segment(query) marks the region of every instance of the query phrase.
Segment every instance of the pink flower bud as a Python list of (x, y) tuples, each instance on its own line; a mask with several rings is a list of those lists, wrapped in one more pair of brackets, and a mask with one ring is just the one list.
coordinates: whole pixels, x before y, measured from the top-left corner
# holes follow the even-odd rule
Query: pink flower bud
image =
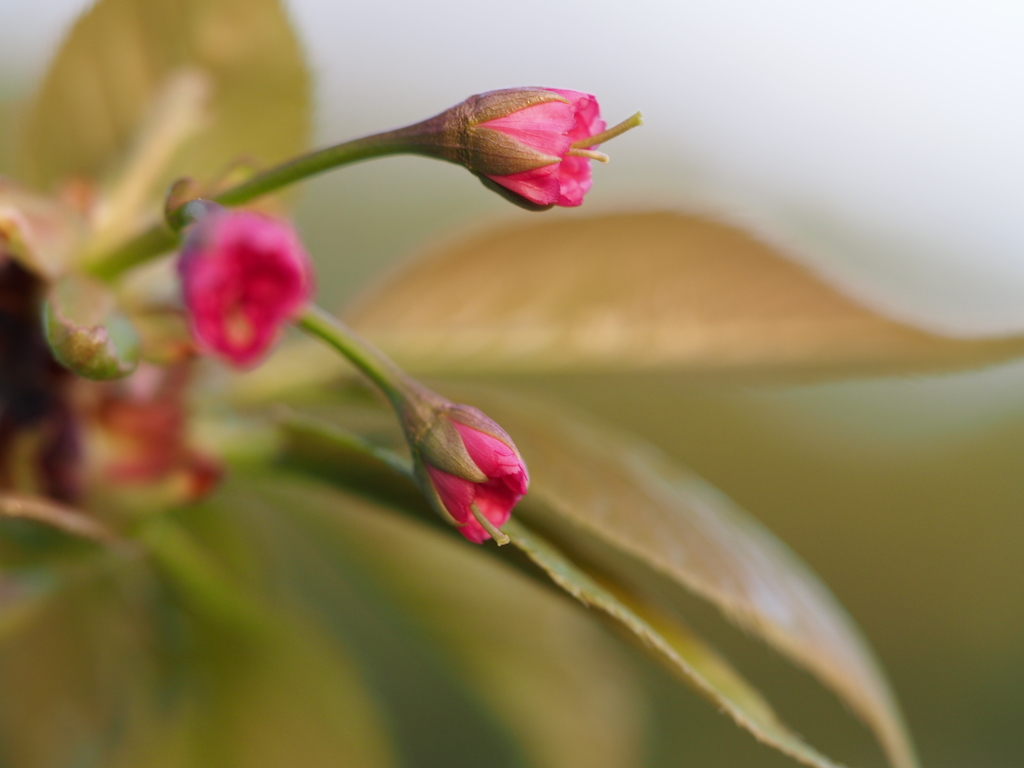
[(606, 123), (601, 117), (598, 102), (593, 95), (570, 90), (542, 89), (561, 96), (564, 100), (548, 101), (523, 108), (500, 117), (477, 124), (476, 128), (499, 132), (543, 154), (551, 156), (555, 161), (534, 169), (504, 175), (484, 174), (488, 179), (539, 206), (555, 205), (569, 207), (579, 206), (592, 185), (590, 157), (572, 154), (574, 148), (594, 149), (584, 141), (605, 131)]
[(371, 138), (376, 142), (463, 165), (481, 178), (485, 185), (514, 202), (531, 210), (542, 210), (555, 206), (579, 206), (592, 185), (590, 160), (608, 161), (608, 157), (593, 148), (643, 123), (639, 112), (608, 130), (595, 97), (578, 91), (544, 88), (515, 88), (478, 94), (428, 120)]
[(250, 366), (260, 359), (277, 338), (281, 327), (299, 312), (312, 293), (314, 282), (311, 262), (294, 229), (288, 224), (253, 212), (218, 210), (203, 217), (189, 229), (178, 265), (184, 303), (189, 316), (193, 333), (201, 346), (239, 367)]
[(449, 403), (442, 411), (436, 413), (437, 420), (412, 445), (419, 476), (434, 500), (459, 528), (463, 536), (475, 543), (481, 543), (494, 536), (500, 544), (509, 541), (498, 529), (508, 520), (513, 508), (527, 492), (529, 479), (526, 467), (512, 440), (498, 425), (477, 409)]

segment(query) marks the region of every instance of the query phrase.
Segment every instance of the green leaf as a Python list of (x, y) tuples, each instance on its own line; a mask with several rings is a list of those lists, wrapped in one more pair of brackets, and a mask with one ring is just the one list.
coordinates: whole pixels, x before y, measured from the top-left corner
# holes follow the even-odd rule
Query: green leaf
[[(720, 607), (728, 618), (769, 643), (831, 687), (873, 730), (895, 767), (917, 766), (913, 745), (885, 676), (856, 626), (824, 585), (785, 545), (702, 479), (675, 466), (650, 445), (596, 427), (583, 418), (477, 387), (445, 386), (446, 394), (481, 407), (511, 433), (531, 470), (531, 490), (513, 515), (540, 532), (576, 563), (613, 578), (620, 588), (654, 597), (671, 606), (677, 595), (665, 589), (663, 576)], [(309, 464), (321, 475), (375, 497), (393, 500), (412, 491), (411, 480), (401, 477), (395, 458), (380, 459), (381, 449), (360, 449), (366, 442), (329, 427), (314, 427), (308, 417), (289, 424), (286, 444), (296, 460)], [(360, 450), (366, 451), (358, 472), (329, 472), (328, 465)]]
[(131, 613), (114, 606), (104, 589), (109, 585), (101, 568), (92, 567), (61, 573), (58, 590), (36, 609), (33, 620), (2, 639), (0, 646), (0, 685), (6, 693), (0, 704), (0, 739), (5, 763), (31, 768), (77, 764), (120, 765), (100, 758), (110, 753), (115, 723), (121, 727), (125, 743), (133, 740), (153, 710), (146, 702), (145, 687), (155, 676), (154, 658), (140, 652), (141, 635)]
[(100, 765), (115, 768), (172, 768), (179, 766), (230, 768), (276, 768), (280, 766), (386, 768), (394, 764), (377, 708), (345, 652), (287, 606), (275, 605), (268, 595), (227, 568), (225, 552), (203, 545), (177, 521), (146, 522), (145, 542), (157, 557), (93, 560), (82, 567), (60, 571), (62, 590), (34, 611), (33, 620), (0, 637), (0, 735), (5, 763), (32, 768), (59, 765)]
[(612, 575), (620, 582), (651, 590), (650, 573), (659, 574), (717, 605), (735, 623), (763, 639), (832, 688), (874, 731), (894, 767), (909, 768), (918, 764), (897, 704), (882, 671), (857, 627), (821, 581), (778, 539), (709, 484), (674, 465), (650, 444), (599, 428), (580, 417), (522, 400), (516, 401), (476, 388), (461, 392), (461, 399), (482, 408), (512, 435), (531, 471), (531, 492), (517, 509), (516, 516), (542, 533), (570, 557)]
[(30, 622), (44, 607), (46, 599), (56, 591), (60, 580), (53, 571), (40, 568), (0, 572), (0, 640), (15, 633)]
[(263, 165), (278, 162), (305, 148), (309, 126), (309, 80), (299, 45), (279, 0), (100, 0), (78, 20), (53, 61), (28, 116), (20, 153), (25, 179), (45, 189), (75, 176), (113, 183), (107, 208), (100, 212), (100, 229), (115, 230), (130, 224), (140, 205), (163, 193), (171, 179), (186, 175), (208, 180), (225, 172), (237, 160)]
[[(719, 656), (685, 626), (621, 588), (599, 583), (518, 519), (519, 512), (503, 528), (514, 543), (559, 586), (585, 605), (596, 607), (627, 630), (662, 663), (763, 742), (804, 763), (821, 768), (836, 765), (808, 745), (779, 720), (762, 696)], [(395, 504), (418, 515), (429, 511), (424, 502), (410, 504), (406, 495), (416, 490), (408, 462), (352, 434), (306, 417), (288, 419), (284, 424), (286, 454), (291, 465), (305, 467), (335, 483)], [(466, 617), (453, 613), (446, 619), (456, 625), (464, 623)], [(406, 570), (396, 563), (396, 572), (387, 576), (393, 580)], [(444, 613), (431, 603), (437, 622)], [(443, 587), (438, 591), (446, 601), (451, 596)], [(427, 583), (421, 589), (436, 589)], [(335, 471), (328, 470), (332, 464), (338, 465)], [(524, 502), (520, 512), (530, 505)]]
[[(368, 577), (388, 600), (416, 622), (430, 642), (444, 651), (445, 663), (456, 672), (467, 687), (510, 728), (531, 766), (558, 768), (614, 768), (638, 764), (644, 713), (641, 693), (615, 641), (568, 602), (475, 547), (379, 506), (292, 478), (265, 475), (247, 482), (247, 489), (283, 515), (301, 520), (319, 546), (357, 570), (349, 581), (356, 584)], [(377, 456), (378, 465), (386, 474), (393, 468)]]
[(266, 638), (274, 635), (276, 631), (273, 621), (266, 608), (250, 590), (236, 583), (214, 558), (202, 549), (182, 526), (165, 516), (160, 516), (146, 524), (138, 537), (148, 550), (153, 562), (165, 581), (172, 585), (188, 608), (205, 622), (218, 626), (224, 631), (252, 637)]
[(333, 484), (356, 490), (379, 501), (435, 519), (440, 519), (431, 507), (413, 478), (410, 462), (382, 446), (376, 445), (354, 433), (337, 427), (320, 419), (290, 412), (279, 419), (284, 463), (319, 476)]
[(245, 768), (278, 768), (285, 765), (300, 765), (309, 768), (334, 768), (339, 765), (361, 768), (387, 768), (396, 764), (380, 712), (352, 658), (300, 615), (282, 609), (276, 615), (279, 631), (264, 639), (209, 639), (196, 666), (208, 666), (212, 673), (197, 686), (196, 694), (210, 696), (206, 712), (192, 721), (203, 765)]
[[(268, 572), (271, 566), (255, 553), (244, 529), (225, 529), (225, 536), (213, 545), (199, 541), (182, 522), (165, 517), (148, 524), (142, 536), (174, 598), (187, 613), (188, 630), (195, 635), (187, 664), (180, 670), (187, 697), (179, 706), (187, 736), (196, 754), (183, 764), (269, 768), (292, 763), (326, 768), (340, 764), (372, 768), (392, 766), (393, 758), (378, 707), (372, 700), (346, 648), (336, 646), (311, 620), (276, 598)], [(240, 557), (252, 566), (245, 574), (232, 567)], [(201, 523), (211, 525), (211, 510), (203, 509)]]
[(46, 339), (55, 358), (68, 369), (85, 378), (100, 380), (123, 378), (134, 371), (138, 363), (140, 352), (140, 340), (137, 332), (125, 315), (117, 308), (114, 295), (104, 284), (77, 274), (70, 274), (56, 282), (51, 288), (43, 310), (43, 326)]
[(698, 216), (667, 213), (646, 213), (552, 220), (495, 229), (433, 252), (413, 262), (360, 302), (350, 316), (351, 324), (413, 372), (442, 374), (583, 371), (669, 370), (749, 376), (753, 374), (792, 377), (946, 371), (978, 367), (1024, 355), (1024, 336), (977, 340), (947, 338), (888, 319), (846, 297), (776, 250), (735, 227)]
[(780, 721), (764, 698), (725, 661), (685, 626), (648, 605), (644, 605), (623, 591), (606, 588), (567, 559), (564, 555), (518, 520), (512, 520), (503, 528), (514, 544), (521, 549), (560, 586), (583, 603), (601, 610), (632, 632), (655, 656), (761, 741), (808, 765), (820, 768), (834, 768), (836, 764), (812, 748)]

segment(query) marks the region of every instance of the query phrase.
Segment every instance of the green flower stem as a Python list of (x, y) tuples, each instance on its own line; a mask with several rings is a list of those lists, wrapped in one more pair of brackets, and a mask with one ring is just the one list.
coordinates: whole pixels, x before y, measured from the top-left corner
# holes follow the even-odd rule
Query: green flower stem
[(113, 251), (97, 259), (88, 266), (88, 270), (94, 277), (107, 281), (111, 281), (130, 268), (140, 265), (176, 247), (179, 241), (179, 235), (171, 230), (163, 224), (158, 224), (136, 236)]
[[(431, 144), (438, 141), (437, 117), (414, 125), (346, 142), (300, 156), (269, 169), (212, 197), (212, 201), (227, 207), (238, 206), (308, 178), (335, 168), (371, 158), (400, 154), (419, 154), (437, 157), (437, 152), (431, 150)], [(181, 234), (162, 222), (141, 233), (112, 251), (96, 259), (89, 268), (92, 275), (105, 280), (112, 280), (124, 272), (172, 249), (179, 243)]]
[(408, 127), (346, 142), (306, 154), (267, 170), (215, 196), (214, 201), (225, 206), (237, 206), (295, 183), (335, 168), (371, 158), (404, 153), (416, 153), (417, 148), (409, 140), (423, 134), (424, 123)]
[(340, 352), (374, 383), (388, 398), (399, 413), (403, 411), (409, 400), (409, 394), (419, 387), (407, 374), (381, 352), (338, 319), (318, 306), (310, 304), (296, 322), (297, 327), (322, 340)]

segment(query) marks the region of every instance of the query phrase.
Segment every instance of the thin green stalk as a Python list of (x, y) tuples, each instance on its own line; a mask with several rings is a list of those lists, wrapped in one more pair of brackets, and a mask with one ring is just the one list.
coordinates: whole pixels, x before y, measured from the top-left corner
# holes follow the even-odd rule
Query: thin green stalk
[[(303, 180), (335, 168), (375, 157), (407, 153), (414, 154), (432, 154), (429, 150), (430, 141), (422, 139), (436, 130), (433, 118), (419, 124), (346, 142), (300, 156), (269, 169), (212, 197), (212, 201), (227, 207), (238, 206)], [(93, 275), (105, 280), (112, 280), (124, 272), (172, 249), (179, 243), (180, 234), (162, 222), (144, 231), (112, 251), (96, 259), (89, 269)], [(411, 142), (415, 138), (421, 138), (420, 143)]]
[[(241, 205), (290, 185), (335, 168), (372, 158), (398, 154), (417, 154), (451, 161), (458, 143), (452, 135), (449, 111), (424, 121), (406, 127), (342, 143), (303, 155), (266, 170), (212, 197), (213, 202), (230, 207)], [(95, 276), (105, 280), (112, 280), (124, 272), (174, 248), (180, 240), (180, 234), (165, 222), (161, 222), (93, 261), (88, 270)], [(599, 134), (574, 143), (569, 153), (607, 162), (607, 155), (587, 150), (643, 123), (639, 112), (623, 122)]]
[(399, 412), (401, 412), (410, 389), (416, 386), (402, 370), (389, 359), (340, 320), (316, 305), (310, 304), (296, 322), (296, 326), (325, 342), (340, 352), (374, 383), (388, 398)]
[(267, 170), (213, 197), (214, 201), (225, 206), (237, 206), (295, 183), (335, 168), (375, 157), (414, 152), (415, 148), (410, 145), (409, 139), (422, 133), (421, 124), (345, 142), (303, 155)]
[(89, 270), (92, 275), (102, 280), (112, 280), (129, 269), (139, 265), (176, 247), (179, 241), (179, 234), (169, 229), (166, 225), (161, 223), (151, 227), (89, 265)]

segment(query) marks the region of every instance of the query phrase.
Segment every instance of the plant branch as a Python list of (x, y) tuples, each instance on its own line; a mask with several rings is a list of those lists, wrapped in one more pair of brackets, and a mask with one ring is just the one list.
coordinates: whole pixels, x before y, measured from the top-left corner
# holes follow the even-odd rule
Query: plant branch
[[(432, 119), (407, 127), (345, 142), (300, 156), (268, 169), (211, 197), (212, 201), (227, 207), (238, 206), (290, 185), (335, 168), (376, 157), (399, 154), (431, 154), (424, 150), (422, 138), (436, 131)], [(172, 249), (179, 243), (180, 234), (162, 221), (94, 260), (88, 270), (95, 276), (105, 280), (112, 280), (124, 272)], [(422, 140), (418, 143), (413, 140), (418, 137)]]
[(296, 322), (297, 327), (322, 340), (340, 352), (377, 386), (400, 412), (411, 389), (419, 387), (397, 365), (340, 320), (316, 305), (310, 304)]

